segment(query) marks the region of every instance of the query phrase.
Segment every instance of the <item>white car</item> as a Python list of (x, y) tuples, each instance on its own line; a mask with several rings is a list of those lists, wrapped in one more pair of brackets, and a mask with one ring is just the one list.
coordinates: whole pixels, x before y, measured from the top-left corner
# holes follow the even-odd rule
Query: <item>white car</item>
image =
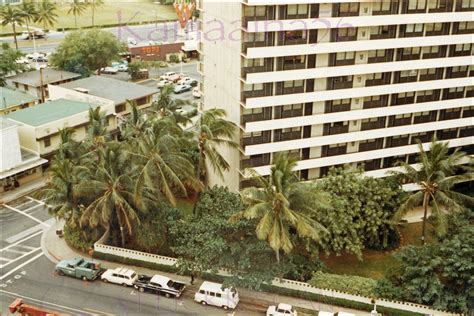
[(127, 72), (128, 70), (128, 65), (124, 64), (121, 64), (116, 67), (115, 68), (120, 72)]
[(128, 37), (127, 39), (127, 43), (130, 45), (135, 45), (133, 46), (137, 45), (137, 43), (136, 39), (132, 37)]
[(176, 73), (174, 72), (167, 72), (160, 76), (160, 79), (165, 79), (169, 80), (171, 77), (176, 75)]
[(41, 53), (29, 53), (31, 54), (27, 54), (26, 57), (26, 58), (31, 59), (36, 59), (41, 57), (45, 57), (45, 55)]
[(103, 280), (106, 284), (108, 282), (118, 284), (125, 286), (133, 286), (135, 281), (137, 281), (138, 277), (134, 270), (125, 268), (119, 267), (115, 269), (109, 269), (104, 272), (101, 276), (102, 282)]
[(15, 61), (18, 64), (28, 64), (29, 62), (29, 60), (28, 59), (24, 57), (21, 57)]
[(118, 69), (117, 69), (113, 67), (104, 67), (106, 68), (102, 68), (101, 71), (104, 74), (116, 74), (118, 73)]
[(297, 312), (291, 305), (283, 303), (281, 303), (277, 305), (279, 306), (269, 306), (266, 313), (267, 316), (298, 316)]
[(212, 305), (226, 309), (235, 309), (239, 301), (239, 295), (236, 289), (224, 288), (222, 284), (205, 281), (200, 285), (199, 291), (195, 293), (194, 300), (203, 305)]
[(159, 88), (163, 88), (168, 85), (171, 85), (172, 83), (172, 82), (166, 79), (160, 79), (157, 84), (158, 89)]
[(194, 98), (201, 98), (202, 94), (200, 90), (199, 91), (199, 87), (195, 87), (194, 89), (193, 87), (192, 94)]

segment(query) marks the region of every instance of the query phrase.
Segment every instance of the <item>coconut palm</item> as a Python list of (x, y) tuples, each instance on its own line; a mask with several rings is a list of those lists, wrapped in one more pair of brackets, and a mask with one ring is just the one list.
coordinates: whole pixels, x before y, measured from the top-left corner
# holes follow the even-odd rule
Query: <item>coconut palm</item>
[(186, 157), (182, 151), (182, 131), (171, 118), (163, 118), (154, 122), (153, 126), (148, 129), (137, 141), (136, 147), (131, 153), (136, 159), (138, 164), (142, 166), (136, 183), (135, 190), (136, 200), (140, 202), (144, 186), (152, 188), (157, 196), (162, 194), (174, 207), (176, 204), (176, 195), (186, 196), (187, 192), (184, 183), (192, 183), (192, 185), (198, 187), (198, 182), (195, 178), (195, 171), (193, 165)]
[(70, 3), (70, 7), (67, 13), (68, 14), (73, 14), (75, 23), (75, 27), (77, 30), (77, 16), (80, 16), (86, 11), (87, 7), (87, 3), (84, 2), (80, 0), (74, 0)]
[(142, 135), (149, 126), (150, 126), (151, 120), (148, 115), (146, 120), (143, 114), (139, 109), (135, 101), (127, 100), (127, 105), (131, 107), (131, 112), (124, 122), (120, 126), (121, 136), (126, 140), (134, 140)]
[(457, 149), (450, 154), (448, 143), (438, 142), (435, 137), (430, 145), (429, 150), (425, 151), (420, 141), (418, 141), (419, 152), (417, 159), (420, 167), (412, 166), (406, 163), (401, 163), (402, 171), (392, 173), (396, 176), (404, 183), (413, 183), (419, 186), (420, 190), (413, 192), (407, 196), (406, 200), (402, 203), (396, 212), (394, 219), (397, 223), (409, 211), (421, 205), (424, 211), (421, 240), (423, 245), (425, 242), (428, 207), (431, 205), (431, 209), (435, 219), (435, 224), (439, 234), (444, 235), (446, 226), (446, 215), (450, 212), (459, 212), (464, 210), (466, 205), (474, 205), (474, 198), (452, 190), (456, 184), (474, 179), (474, 174), (470, 168), (461, 166), (460, 163), (469, 158), (466, 154)]
[(132, 179), (134, 171), (128, 155), (120, 143), (114, 142), (105, 147), (100, 149), (101, 159), (97, 162), (92, 162), (88, 176), (83, 176), (83, 181), (77, 186), (76, 193), (78, 196), (91, 198), (94, 200), (83, 211), (80, 221), (81, 225), (87, 225), (94, 228), (100, 225), (105, 228), (111, 227), (113, 222), (118, 223), (120, 232), (121, 244), (123, 247), (126, 242), (126, 234), (131, 235), (134, 224), (139, 222), (139, 210), (133, 203), (133, 190), (134, 184)]
[(18, 44), (16, 32), (16, 27), (17, 25), (21, 25), (24, 21), (24, 17), (21, 11), (16, 7), (15, 7), (8, 4), (0, 8), (0, 18), (2, 26), (10, 25), (12, 26), (15, 45), (15, 46), (18, 51)]
[(42, 24), (44, 29), (46, 29), (49, 27), (54, 27), (54, 26), (57, 22), (58, 15), (57, 12), (57, 7), (55, 3), (53, 3), (48, 0), (43, 0), (45, 1), (41, 1), (37, 8), (37, 15), (34, 21)]
[(94, 22), (95, 16), (95, 12), (96, 10), (104, 5), (104, 1), (102, 0), (90, 0), (88, 3), (88, 5), (91, 9), (92, 16), (91, 14), (92, 21), (92, 26), (96, 25), (95, 24), (95, 20)]
[(224, 179), (224, 172), (230, 170), (230, 165), (220, 153), (219, 150), (219, 146), (226, 146), (234, 148), (238, 148), (238, 144), (232, 140), (237, 127), (234, 123), (225, 119), (227, 113), (222, 109), (211, 109), (203, 112), (193, 128), (198, 144), (200, 158), (197, 175), (203, 183), (207, 183), (208, 174), (207, 169), (206, 162), (208, 162), (218, 176), (222, 179)]
[(186, 100), (172, 98), (173, 86), (169, 85), (161, 89), (157, 99), (152, 105), (152, 109), (156, 111), (160, 117), (172, 117), (177, 124), (181, 124), (185, 125), (191, 121), (189, 118), (179, 113), (179, 109), (186, 105), (192, 104)]
[(34, 4), (29, 2), (22, 2), (22, 3), (19, 7), (19, 9), (23, 17), (23, 20), (25, 23), (28, 33), (31, 34), (29, 25), (37, 18), (37, 12), (36, 8)]
[(240, 218), (250, 219), (258, 219), (256, 234), (260, 240), (266, 240), (275, 253), (277, 262), (280, 262), (280, 250), (287, 254), (293, 249), (292, 235), (289, 230), (294, 229), (296, 237), (309, 239), (320, 242), (321, 236), (328, 232), (323, 226), (311, 217), (319, 208), (329, 207), (329, 200), (326, 194), (318, 190), (315, 185), (302, 182), (293, 170), (296, 166), (297, 158), (286, 153), (275, 154), (269, 177), (257, 175), (253, 170), (249, 171), (258, 186), (246, 188), (241, 191), (242, 199), (246, 206), (245, 210), (233, 216), (230, 220), (236, 220)]

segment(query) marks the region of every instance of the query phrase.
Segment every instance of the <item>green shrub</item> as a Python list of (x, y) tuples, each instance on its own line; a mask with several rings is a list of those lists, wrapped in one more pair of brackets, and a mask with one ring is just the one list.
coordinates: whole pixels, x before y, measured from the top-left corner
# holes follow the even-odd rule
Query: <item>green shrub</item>
[(73, 248), (81, 251), (86, 252), (93, 247), (94, 242), (101, 236), (102, 232), (96, 229), (95, 230), (83, 228), (73, 228), (66, 224), (63, 230), (65, 239), (67, 244)]
[(169, 57), (169, 61), (172, 63), (179, 63), (180, 61), (179, 57), (177, 57), (179, 56), (175, 54), (171, 54)]
[(172, 273), (176, 273), (178, 270), (176, 266), (172, 266), (139, 260), (134, 259), (126, 258), (119, 256), (95, 251), (93, 254), (93, 258), (120, 263), (128, 265), (136, 266), (150, 269), (162, 271)]
[(348, 275), (340, 275), (325, 273), (319, 271), (314, 273), (312, 279), (308, 283), (319, 288), (325, 288), (356, 295), (360, 295), (368, 297), (374, 297), (374, 288), (376, 287), (377, 281), (372, 279), (358, 276)]

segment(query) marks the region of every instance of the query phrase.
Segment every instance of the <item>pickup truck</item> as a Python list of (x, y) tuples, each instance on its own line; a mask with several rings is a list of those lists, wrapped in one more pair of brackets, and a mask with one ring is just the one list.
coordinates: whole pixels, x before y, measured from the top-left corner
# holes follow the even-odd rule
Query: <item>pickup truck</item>
[(269, 316), (298, 316), (297, 312), (292, 306), (288, 304), (281, 303), (277, 305), (279, 306), (270, 306), (268, 307), (266, 315)]
[(158, 294), (163, 294), (167, 297), (174, 297), (179, 298), (183, 293), (185, 288), (185, 284), (180, 282), (174, 281), (167, 277), (159, 275), (155, 275), (151, 277), (144, 275), (140, 275), (137, 281), (134, 282), (134, 287), (141, 292), (149, 291)]
[(80, 257), (75, 257), (75, 258), (63, 260), (56, 265), (55, 270), (59, 275), (66, 275), (81, 279), (85, 281), (89, 280), (94, 280), (100, 276), (103, 271), (100, 266), (100, 264), (97, 264)]

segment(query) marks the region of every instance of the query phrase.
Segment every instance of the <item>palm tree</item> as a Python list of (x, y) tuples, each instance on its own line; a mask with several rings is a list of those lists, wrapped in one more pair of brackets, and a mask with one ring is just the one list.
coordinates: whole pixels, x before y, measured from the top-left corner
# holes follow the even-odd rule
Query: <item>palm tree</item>
[(91, 227), (96, 227), (100, 225), (106, 228), (111, 226), (115, 219), (119, 226), (121, 242), (122, 248), (126, 242), (126, 233), (131, 236), (134, 224), (139, 222), (139, 210), (133, 203), (133, 177), (134, 170), (131, 166), (129, 156), (123, 149), (120, 143), (114, 142), (105, 148), (100, 149), (100, 154), (102, 157), (99, 162), (92, 162), (88, 177), (83, 177), (83, 181), (77, 186), (76, 193), (78, 196), (89, 197), (93, 197), (93, 202), (88, 205), (83, 211), (80, 222), (82, 226), (87, 224)]
[(30, 23), (34, 21), (37, 17), (37, 12), (36, 8), (34, 4), (29, 2), (22, 2), (22, 3), (19, 8), (21, 13), (23, 17), (24, 22), (25, 22), (28, 33), (31, 34), (30, 31), (30, 26), (29, 28)]
[(185, 125), (191, 121), (189, 118), (179, 113), (179, 109), (186, 105), (190, 105), (190, 102), (186, 100), (172, 98), (173, 89), (174, 88), (170, 85), (163, 87), (160, 92), (157, 101), (153, 102), (152, 107), (155, 111), (157, 111), (160, 117), (172, 117), (177, 124)]
[(81, 16), (85, 11), (87, 8), (87, 3), (84, 2), (80, 0), (73, 0), (70, 5), (70, 9), (68, 10), (67, 14), (71, 14), (72, 13), (74, 15), (75, 27), (77, 30), (77, 16)]
[(203, 183), (207, 183), (208, 174), (206, 164), (207, 161), (222, 180), (224, 178), (224, 172), (230, 170), (230, 165), (220, 153), (219, 150), (219, 146), (228, 146), (233, 148), (237, 148), (238, 144), (232, 140), (237, 126), (232, 122), (225, 120), (226, 112), (222, 109), (209, 109), (211, 110), (204, 111), (195, 125), (194, 130), (198, 141), (199, 155), (200, 157), (197, 174), (199, 178)]
[(55, 156), (61, 159), (67, 159), (77, 161), (80, 155), (80, 151), (79, 148), (80, 144), (74, 140), (75, 128), (66, 127), (60, 130), (59, 129), (60, 144), (58, 150)]
[(139, 109), (135, 101), (127, 100), (127, 104), (131, 107), (131, 113), (124, 122), (124, 123), (120, 125), (121, 135), (125, 140), (134, 140), (142, 135), (145, 131), (150, 125), (151, 120), (149, 120), (148, 114), (146, 120), (143, 114)]
[(103, 6), (104, 5), (104, 1), (102, 0), (91, 0), (88, 2), (88, 6), (91, 8), (92, 14), (92, 26), (96, 25), (95, 24), (94, 17), (95, 19), (95, 10)]
[(45, 0), (40, 2), (39, 6), (37, 8), (37, 15), (35, 21), (42, 24), (44, 29), (46, 29), (49, 27), (54, 27), (54, 26), (57, 22), (58, 15), (56, 11), (57, 11), (57, 6), (53, 3), (48, 0)]
[[(420, 141), (418, 141), (419, 151), (417, 161), (420, 167), (415, 167), (405, 163), (401, 163), (402, 171), (392, 173), (396, 176), (404, 183), (413, 183), (418, 185), (420, 190), (414, 192), (407, 196), (406, 200), (400, 205), (394, 217), (395, 222), (399, 222), (406, 213), (416, 207), (422, 205), (424, 210), (421, 242), (425, 244), (427, 214), (429, 204), (436, 221), (436, 225), (440, 236), (445, 233), (446, 214), (449, 212), (459, 212), (464, 210), (466, 205), (474, 205), (474, 198), (455, 191), (453, 190), (453, 186), (459, 183), (474, 179), (474, 174), (471, 169), (461, 166), (460, 163), (466, 159), (469, 159), (467, 155), (457, 149), (451, 154), (447, 143), (438, 142), (435, 137), (430, 145), (429, 150), (425, 151)], [(461, 173), (457, 172), (464, 169), (465, 172)]]
[(18, 51), (18, 44), (16, 32), (16, 27), (17, 25), (21, 25), (23, 22), (23, 15), (21, 11), (16, 7), (10, 6), (12, 5), (7, 4), (7, 5), (0, 9), (0, 18), (2, 26), (10, 25), (12, 26), (15, 45), (15, 46)]
[(182, 131), (171, 118), (164, 118), (154, 122), (153, 126), (148, 129), (137, 141), (136, 147), (130, 152), (142, 166), (136, 183), (135, 190), (136, 200), (140, 202), (144, 186), (152, 188), (157, 196), (162, 194), (174, 207), (176, 204), (176, 193), (186, 197), (187, 191), (184, 182), (191, 183), (194, 187), (199, 187), (198, 181), (195, 178), (195, 171), (193, 165), (186, 157), (182, 151)]
[(277, 262), (280, 262), (280, 250), (287, 254), (292, 250), (293, 246), (290, 229), (294, 229), (297, 237), (320, 241), (321, 235), (328, 231), (311, 217), (318, 209), (330, 207), (327, 195), (317, 189), (315, 185), (302, 182), (293, 170), (298, 159), (294, 156), (286, 153), (275, 154), (272, 168), (268, 178), (258, 175), (252, 170), (248, 171), (254, 176), (253, 180), (257, 182), (257, 187), (244, 188), (240, 193), (247, 209), (233, 216), (231, 220), (243, 219), (259, 219), (256, 229), (257, 237), (261, 240), (266, 240), (275, 252)]

